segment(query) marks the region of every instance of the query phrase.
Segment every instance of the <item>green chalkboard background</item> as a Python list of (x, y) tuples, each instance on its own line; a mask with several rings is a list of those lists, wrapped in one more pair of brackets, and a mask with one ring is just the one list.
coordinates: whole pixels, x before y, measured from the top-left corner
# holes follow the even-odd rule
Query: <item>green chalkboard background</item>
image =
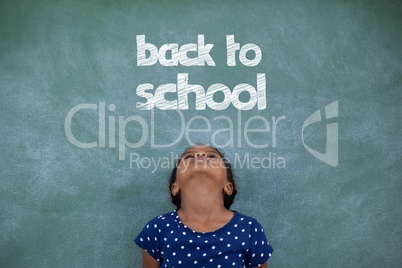
[[(261, 222), (275, 251), (269, 262), (269, 267), (402, 267), (402, 31), (402, 5), (400, 1), (112, 1), (101, 0), (82, 1), (19, 0), (0, 2), (0, 145), (0, 267), (141, 267), (141, 251), (132, 241), (149, 219), (174, 208), (169, 200), (167, 181), (170, 167), (146, 168), (150, 160), (179, 154), (191, 143), (210, 143), (213, 133), (228, 127), (229, 120), (215, 118), (224, 115), (233, 122), (233, 145), (221, 149), (232, 162), (248, 157), (265, 161), (265, 167), (237, 162), (235, 169), (239, 193), (232, 208), (256, 218)], [(267, 109), (242, 111), (240, 123), (238, 111), (231, 106), (224, 110), (194, 110), (195, 95), (189, 97), (190, 109), (182, 111), (183, 120), (193, 128), (207, 128), (207, 119), (211, 126), (211, 133), (191, 133), (180, 137), (182, 120), (177, 111), (138, 110), (136, 102), (145, 102), (136, 93), (137, 86), (144, 83), (159, 84), (176, 83), (178, 73), (188, 73), (190, 84), (198, 84), (206, 88), (219, 82), (232, 89), (243, 82), (255, 86), (258, 72), (266, 75)], [(205, 43), (214, 44), (210, 54), (217, 65), (191, 67), (137, 66), (136, 35), (146, 35), (146, 40), (159, 47), (166, 43), (197, 43), (197, 35), (204, 35)], [(226, 66), (226, 35), (234, 35), (236, 43), (254, 43), (262, 50), (262, 61), (256, 66)], [(338, 165), (329, 165), (313, 156), (306, 148), (325, 153), (327, 124), (338, 124)], [(71, 120), (71, 130), (75, 138), (83, 143), (98, 142), (94, 148), (80, 148), (71, 143), (65, 130), (66, 117), (73, 107), (80, 104), (91, 105), (97, 109), (82, 109)], [(129, 142), (138, 142), (144, 130), (145, 143), (137, 148), (126, 148), (124, 160), (119, 160), (119, 140), (124, 134)], [(105, 147), (99, 140), (98, 111), (105, 104)], [(251, 118), (248, 128), (263, 128), (264, 117), (270, 125), (270, 132), (248, 133), (249, 145), (244, 135), (245, 122)], [(120, 118), (143, 118), (148, 128), (135, 121), (127, 123), (125, 134), (119, 131)], [(338, 102), (338, 116), (326, 119), (324, 106)], [(319, 109), (323, 119), (302, 129), (307, 118)], [(216, 145), (223, 145), (231, 138), (227, 130), (214, 135)], [(155, 144), (175, 144), (161, 149), (152, 145), (151, 124)], [(130, 161), (130, 155), (140, 157), (142, 166)], [(282, 118), (273, 133), (273, 118)], [(177, 96), (170, 92), (166, 97), (173, 101)], [(108, 130), (114, 119), (115, 133)], [(256, 144), (269, 146), (265, 148), (254, 148)], [(247, 100), (248, 94), (242, 94), (242, 100)], [(266, 162), (271, 154), (271, 166)]]

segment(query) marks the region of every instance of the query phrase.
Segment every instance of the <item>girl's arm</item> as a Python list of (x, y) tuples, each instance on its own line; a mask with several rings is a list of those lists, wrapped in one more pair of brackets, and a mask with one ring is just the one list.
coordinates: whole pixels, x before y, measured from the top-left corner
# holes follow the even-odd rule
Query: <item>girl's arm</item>
[[(142, 254), (143, 268), (160, 268), (160, 263), (157, 261), (149, 254), (144, 250), (142, 250)], [(262, 265), (261, 267), (263, 267)]]

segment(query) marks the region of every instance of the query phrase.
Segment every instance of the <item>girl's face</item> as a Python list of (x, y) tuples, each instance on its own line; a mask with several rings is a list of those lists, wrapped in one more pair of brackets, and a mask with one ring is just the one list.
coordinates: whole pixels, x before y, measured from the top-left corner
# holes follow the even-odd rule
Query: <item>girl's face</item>
[[(190, 148), (183, 154), (177, 169), (176, 180), (172, 188), (183, 190), (185, 190), (188, 185), (191, 187), (197, 187), (197, 184), (212, 185), (217, 189), (224, 189), (231, 185), (227, 179), (226, 167), (223, 161), (221, 154), (216, 150), (208, 146), (199, 145)], [(172, 193), (175, 194), (174, 189), (172, 189)]]

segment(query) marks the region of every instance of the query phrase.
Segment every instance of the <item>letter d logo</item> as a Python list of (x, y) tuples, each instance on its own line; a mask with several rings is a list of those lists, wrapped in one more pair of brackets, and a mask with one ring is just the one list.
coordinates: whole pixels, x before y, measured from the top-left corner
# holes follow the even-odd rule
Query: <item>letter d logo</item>
[[(303, 124), (302, 131), (302, 140), (303, 144), (307, 151), (313, 155), (313, 156), (329, 165), (334, 167), (338, 166), (338, 123), (331, 123), (327, 124), (327, 135), (326, 150), (324, 154), (316, 151), (311, 148), (305, 144), (304, 139), (304, 129), (308, 126), (314, 123), (321, 121), (321, 115), (320, 110), (318, 110), (309, 116)], [(337, 101), (325, 106), (325, 111), (326, 119), (335, 118), (333, 117), (338, 117), (338, 101)]]

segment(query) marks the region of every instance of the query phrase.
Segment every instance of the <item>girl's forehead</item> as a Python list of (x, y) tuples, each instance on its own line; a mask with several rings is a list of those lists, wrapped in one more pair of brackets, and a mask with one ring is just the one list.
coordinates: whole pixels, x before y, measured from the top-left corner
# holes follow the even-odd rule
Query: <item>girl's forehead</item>
[(216, 153), (220, 155), (220, 152), (213, 148), (209, 146), (203, 145), (197, 145), (192, 147), (191, 147), (184, 152), (183, 155), (189, 153), (193, 153), (201, 151), (206, 152), (211, 152)]

